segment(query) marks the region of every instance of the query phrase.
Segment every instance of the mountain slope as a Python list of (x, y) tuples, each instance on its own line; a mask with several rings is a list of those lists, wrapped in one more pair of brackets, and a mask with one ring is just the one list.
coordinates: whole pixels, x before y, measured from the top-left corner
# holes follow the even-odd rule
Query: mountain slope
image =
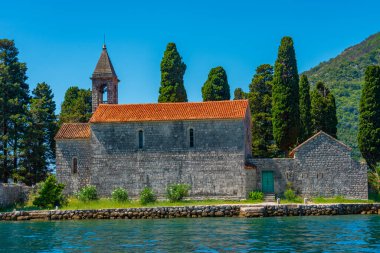
[(368, 65), (378, 65), (380, 62), (380, 33), (376, 33), (360, 43), (344, 50), (340, 55), (325, 62), (320, 63), (319, 65), (303, 73), (307, 75), (311, 83), (314, 84), (318, 81), (323, 81), (332, 91), (336, 98), (338, 119), (338, 138), (353, 147), (354, 155), (358, 158), (360, 154), (357, 143), (359, 104), (364, 77), (364, 71)]

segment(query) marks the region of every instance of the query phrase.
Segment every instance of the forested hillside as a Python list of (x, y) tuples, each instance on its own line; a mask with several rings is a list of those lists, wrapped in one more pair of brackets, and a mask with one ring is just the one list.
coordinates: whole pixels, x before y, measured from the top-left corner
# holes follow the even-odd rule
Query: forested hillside
[(359, 103), (361, 92), (361, 88), (363, 84), (364, 71), (368, 65), (378, 65), (380, 61), (380, 32), (371, 36), (362, 42), (354, 46), (345, 49), (341, 54), (334, 58), (322, 63), (308, 71), (304, 72), (308, 77), (310, 82), (314, 85), (318, 81), (324, 81), (332, 91), (336, 98), (338, 119), (338, 138), (353, 147), (355, 156), (360, 157), (357, 141), (359, 108)]

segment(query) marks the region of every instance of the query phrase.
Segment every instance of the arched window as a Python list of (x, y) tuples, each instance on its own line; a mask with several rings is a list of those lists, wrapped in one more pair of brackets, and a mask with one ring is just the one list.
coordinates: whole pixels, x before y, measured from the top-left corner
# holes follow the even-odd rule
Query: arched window
[(189, 145), (190, 147), (194, 147), (194, 131), (191, 127), (189, 130)]
[(143, 148), (144, 136), (143, 130), (139, 130), (138, 135), (138, 139), (139, 149), (142, 149)]
[(108, 94), (107, 85), (105, 85), (102, 92), (102, 103), (106, 104), (108, 101)]
[(75, 174), (77, 173), (78, 169), (78, 164), (77, 157), (73, 157), (72, 160), (72, 173)]

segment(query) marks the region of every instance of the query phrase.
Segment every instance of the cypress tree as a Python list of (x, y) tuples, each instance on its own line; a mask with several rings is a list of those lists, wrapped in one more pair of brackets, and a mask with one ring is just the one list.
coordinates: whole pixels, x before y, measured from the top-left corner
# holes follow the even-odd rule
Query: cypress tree
[(175, 43), (168, 43), (167, 47), (161, 62), (161, 86), (159, 90), (159, 95), (158, 102), (187, 102), (187, 94), (184, 85), (183, 77), (186, 70), (186, 64), (182, 60), (182, 58), (178, 52)]
[(241, 88), (236, 88), (234, 91), (234, 100), (241, 100), (246, 99), (248, 98), (248, 94), (244, 92)]
[(22, 140), (22, 134), (27, 126), (26, 115), (28, 114), (29, 92), (29, 87), (26, 83), (27, 76), (26, 75), (26, 64), (18, 61), (18, 51), (13, 40), (1, 39), (0, 42), (0, 129), (0, 182), (2, 179), (5, 183), (18, 166), (19, 153), (20, 149), (20, 144)]
[(212, 68), (208, 74), (208, 78), (204, 84), (202, 88), (202, 93), (203, 101), (213, 101), (230, 100), (230, 87), (228, 83), (227, 76), (227, 75), (223, 67), (219, 66), (218, 67)]
[(272, 91), (273, 71), (273, 67), (268, 64), (263, 64), (258, 67), (250, 85), (249, 100), (252, 118), (252, 155), (255, 157), (271, 157), (275, 155), (275, 148), (273, 136), (272, 121), (271, 109), (272, 107)]
[(358, 140), (359, 148), (361, 152), (363, 157), (367, 162), (370, 168), (373, 169), (375, 168), (377, 163), (380, 162), (380, 66), (368, 66), (365, 72), (365, 82), (363, 87), (362, 92), (360, 103), (359, 127)]
[(300, 79), (300, 88), (299, 86), (300, 92), (300, 122), (301, 126), (300, 131), (300, 142), (304, 141), (311, 136), (312, 132), (311, 108), (310, 89), (310, 85), (308, 79), (306, 75), (302, 75)]
[(272, 110), (273, 132), (274, 138), (279, 148), (286, 152), (292, 147), (296, 145), (299, 137), (300, 120), (299, 117), (299, 79), (296, 60), (295, 52), (292, 38), (288, 37), (283, 37), (278, 52), (278, 56), (275, 63), (272, 93)]
[(90, 89), (80, 89), (74, 85), (73, 87), (69, 87), (65, 94), (64, 100), (61, 107), (61, 112), (59, 116), (59, 126), (63, 123), (71, 123), (88, 122), (92, 114), (92, 95)]
[(337, 122), (338, 124), (336, 113), (336, 109), (335, 98), (328, 88), (321, 82), (318, 82), (315, 87), (311, 94), (311, 105), (312, 127), (315, 133), (321, 130), (336, 138), (337, 136)]

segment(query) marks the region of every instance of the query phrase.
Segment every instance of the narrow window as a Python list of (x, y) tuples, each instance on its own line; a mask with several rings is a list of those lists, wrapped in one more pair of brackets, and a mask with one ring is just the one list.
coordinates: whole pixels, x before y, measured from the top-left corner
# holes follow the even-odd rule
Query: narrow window
[(76, 174), (77, 172), (77, 168), (78, 170), (77, 165), (78, 167), (78, 162), (76, 157), (73, 157), (72, 162), (72, 170), (73, 174)]
[(108, 104), (108, 92), (107, 85), (105, 85), (102, 92), (102, 103), (106, 104), (107, 102)]
[(140, 149), (144, 148), (143, 147), (143, 131), (141, 130), (139, 130), (138, 134), (139, 148)]
[(190, 147), (194, 147), (194, 131), (191, 127), (191, 129), (189, 129), (189, 143)]

